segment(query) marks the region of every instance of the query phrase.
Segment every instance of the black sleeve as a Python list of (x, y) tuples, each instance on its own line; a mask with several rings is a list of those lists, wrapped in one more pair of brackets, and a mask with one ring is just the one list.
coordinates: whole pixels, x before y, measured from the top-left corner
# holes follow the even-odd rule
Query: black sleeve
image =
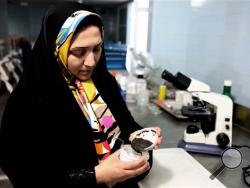
[(69, 174), (71, 187), (80, 186), (84, 186), (83, 183), (84, 181), (85, 186), (87, 185), (92, 187), (96, 187), (97, 186), (95, 173), (95, 169), (93, 168), (91, 169), (85, 169), (73, 170), (69, 171)]
[[(84, 150), (85, 146), (82, 146), (81, 143), (86, 143), (86, 150), (92, 153), (90, 144), (88, 142), (89, 138), (84, 136), (79, 137), (77, 134), (82, 135), (82, 132), (69, 129), (66, 128), (66, 125), (72, 125), (69, 127), (74, 127), (77, 122), (67, 120), (66, 116), (62, 116), (61, 113), (55, 111), (54, 107), (45, 105), (46, 101), (42, 101), (42, 105), (30, 100), (27, 102), (24, 95), (21, 100), (9, 100), (3, 115), (1, 130), (1, 157), (0, 164), (2, 169), (8, 176), (14, 187), (86, 187), (97, 187), (94, 169), (96, 162), (92, 162), (96, 159), (91, 156), (91, 161), (84, 158)], [(83, 150), (82, 154), (77, 152)], [(70, 109), (69, 105), (65, 110)], [(82, 140), (77, 140), (78, 138), (82, 138)]]

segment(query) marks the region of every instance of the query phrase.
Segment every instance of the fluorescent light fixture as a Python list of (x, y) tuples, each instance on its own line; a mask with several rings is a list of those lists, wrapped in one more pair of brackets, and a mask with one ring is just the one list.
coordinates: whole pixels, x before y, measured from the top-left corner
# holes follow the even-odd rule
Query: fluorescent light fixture
[(28, 6), (29, 5), (28, 2), (20, 2), (20, 6)]
[(205, 4), (207, 0), (191, 0), (191, 7), (201, 7), (205, 5), (203, 4)]

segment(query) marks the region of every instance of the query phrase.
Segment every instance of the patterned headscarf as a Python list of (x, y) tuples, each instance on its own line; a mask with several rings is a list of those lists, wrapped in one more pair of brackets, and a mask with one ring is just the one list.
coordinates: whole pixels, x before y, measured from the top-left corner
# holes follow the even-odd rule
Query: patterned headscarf
[[(57, 37), (56, 42), (56, 47), (55, 54), (62, 71), (62, 73), (68, 85), (80, 107), (84, 115), (88, 121), (93, 131), (94, 138), (93, 138), (95, 145), (97, 154), (99, 159), (102, 160), (106, 159), (111, 153), (111, 151), (115, 144), (116, 139), (120, 133), (120, 129), (115, 120), (111, 112), (99, 93), (91, 79), (84, 81), (79, 80), (68, 70), (67, 65), (68, 52), (74, 32), (75, 32), (79, 25), (86, 17), (93, 16), (99, 19), (101, 19), (99, 15), (88, 11), (81, 10), (74, 13), (66, 20), (61, 29)], [(101, 28), (102, 34), (103, 37), (103, 28)]]

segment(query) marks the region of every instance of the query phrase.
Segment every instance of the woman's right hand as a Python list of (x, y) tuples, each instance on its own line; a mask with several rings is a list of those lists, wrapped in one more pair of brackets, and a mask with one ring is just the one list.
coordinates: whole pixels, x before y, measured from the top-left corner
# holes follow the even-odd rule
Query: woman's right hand
[(120, 149), (114, 153), (110, 155), (110, 156), (95, 167), (96, 179), (98, 184), (106, 183), (107, 184), (113, 184), (125, 181), (126, 180), (134, 177), (140, 175), (150, 169), (150, 166), (148, 161), (143, 157), (140, 158), (136, 160), (127, 162), (128, 161), (123, 161), (119, 160)]

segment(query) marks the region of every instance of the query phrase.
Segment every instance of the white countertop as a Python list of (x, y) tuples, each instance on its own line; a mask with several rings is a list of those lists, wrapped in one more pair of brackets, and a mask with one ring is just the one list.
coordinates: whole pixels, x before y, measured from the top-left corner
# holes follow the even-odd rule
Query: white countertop
[(184, 150), (180, 148), (166, 148), (162, 149), (154, 150), (154, 155), (153, 166), (150, 172), (146, 178), (138, 184), (142, 188), (149, 188), (184, 187), (197, 187), (201, 188), (208, 187), (206, 188), (217, 187), (226, 187), (217, 179), (212, 180), (208, 177), (212, 174), (205, 168), (196, 160), (188, 153)]

